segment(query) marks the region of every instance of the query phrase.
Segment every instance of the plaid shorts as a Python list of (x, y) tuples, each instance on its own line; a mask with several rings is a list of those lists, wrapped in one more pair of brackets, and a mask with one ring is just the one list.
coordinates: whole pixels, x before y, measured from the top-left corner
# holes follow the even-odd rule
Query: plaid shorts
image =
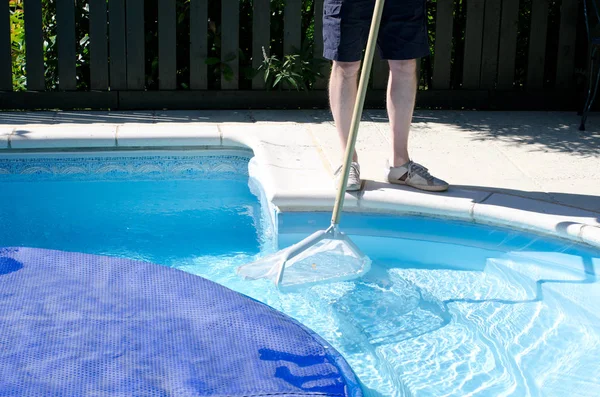
[[(346, 62), (360, 61), (366, 44), (372, 18), (375, 0), (325, 0), (323, 20), (324, 57), (331, 60)], [(425, 5), (425, 0), (386, 0), (385, 3), (377, 42), (382, 59), (393, 60), (416, 59), (429, 55), (429, 48)]]

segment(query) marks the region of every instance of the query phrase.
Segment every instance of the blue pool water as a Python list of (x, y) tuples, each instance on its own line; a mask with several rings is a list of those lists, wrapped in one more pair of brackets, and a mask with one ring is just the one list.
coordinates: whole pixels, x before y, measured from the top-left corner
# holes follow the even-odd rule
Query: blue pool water
[[(70, 251), (115, 255), (161, 263), (170, 263), (185, 257), (193, 257), (199, 252), (209, 255), (257, 254), (260, 248), (256, 244), (261, 212), (259, 202), (248, 190), (247, 153), (227, 152), (218, 157), (202, 155), (160, 155), (158, 164), (152, 165), (155, 157), (127, 155), (116, 155), (110, 158), (73, 155), (61, 158), (36, 156), (18, 160), (0, 159), (0, 180), (3, 184), (0, 199), (0, 217), (3, 226), (0, 230), (0, 240), (4, 246), (18, 245), (42, 248), (60, 248)], [(226, 234), (234, 234), (235, 238), (223, 239)], [(169, 242), (177, 241), (176, 247)]]
[[(143, 259), (200, 275), (255, 298), (294, 317), (320, 334), (344, 355), (368, 391), (375, 395), (453, 396), (482, 395), (600, 396), (600, 284), (597, 278), (600, 262), (599, 251), (558, 240), (486, 226), (415, 217), (395, 217), (346, 214), (341, 225), (374, 262), (373, 268), (363, 279), (308, 288), (297, 293), (281, 294), (268, 281), (244, 282), (235, 275), (236, 267), (273, 250), (273, 239), (256, 191), (248, 187), (247, 153), (221, 152), (219, 156), (187, 153), (159, 155), (120, 154), (109, 157), (85, 157), (79, 154), (34, 156), (0, 156), (0, 246), (28, 246)], [(282, 214), (278, 220), (280, 246), (289, 245), (328, 223), (328, 214)]]

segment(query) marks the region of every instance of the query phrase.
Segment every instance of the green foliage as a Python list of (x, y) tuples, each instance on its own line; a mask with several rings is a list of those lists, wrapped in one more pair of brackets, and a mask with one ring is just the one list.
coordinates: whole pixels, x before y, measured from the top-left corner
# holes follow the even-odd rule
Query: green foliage
[[(232, 81), (234, 77), (233, 67), (231, 67), (231, 63), (238, 60), (240, 54), (243, 58), (243, 54), (240, 50), (238, 55), (231, 53), (222, 56), (224, 58), (214, 56), (208, 57), (205, 61), (206, 64), (211, 67), (214, 75), (220, 76), (227, 81)], [(221, 54), (221, 31), (219, 26), (213, 21), (209, 25), (209, 38), (212, 42), (211, 49), (213, 53)]]
[(56, 1), (52, 0), (42, 0), (42, 32), (44, 41), (43, 43), (45, 78), (47, 90), (58, 90), (58, 59), (57, 36)]
[(13, 90), (18, 91), (22, 91), (26, 89), (25, 60), (26, 55), (25, 42), (24, 15), (22, 5), (15, 2), (10, 2), (10, 18), (11, 40), (12, 75), (13, 79)]
[(282, 89), (286, 87), (291, 87), (297, 90), (309, 90), (319, 77), (323, 77), (321, 70), (327, 61), (312, 56), (312, 47), (306, 45), (299, 51), (294, 48), (294, 51), (298, 54), (289, 55), (285, 55), (281, 61), (276, 55), (267, 56), (264, 46), (263, 49), (263, 61), (258, 71), (262, 70), (267, 89), (275, 88)]
[(264, 70), (264, 77), (267, 87), (282, 87), (283, 83), (287, 83), (298, 90), (301, 88), (307, 89), (302, 80), (302, 76), (296, 72), (298, 63), (297, 61), (298, 55), (286, 55), (283, 61), (279, 60), (275, 54), (267, 58), (265, 53), (265, 60), (258, 70)]
[(238, 59), (235, 54), (228, 54), (221, 62), (221, 58), (211, 57), (207, 58), (205, 62), (208, 65), (214, 67), (213, 72), (216, 74), (220, 74), (224, 79), (228, 81), (232, 81), (234, 77), (234, 73), (230, 63)]
[[(238, 80), (240, 89), (250, 89), (253, 79), (260, 74), (265, 81), (267, 89), (286, 90), (311, 90), (318, 79), (323, 77), (321, 72), (328, 62), (313, 54), (315, 39), (314, 20), (322, 16), (315, 15), (314, 0), (301, 0), (301, 46), (290, 54), (284, 53), (284, 16), (286, 0), (270, 0), (270, 41), (262, 44), (264, 51), (259, 68), (253, 68), (252, 50), (253, 40), (253, 0), (240, 0), (239, 48), (236, 53), (223, 54), (221, 25), (222, 5), (221, 0), (208, 0), (208, 29), (206, 33), (208, 56), (204, 61), (208, 68), (208, 89), (219, 89), (222, 81)], [(46, 86), (48, 90), (59, 90), (56, 6), (56, 0), (42, 0), (43, 48)], [(13, 90), (26, 90), (26, 49), (23, 13), (23, 0), (9, 0), (10, 14)], [(77, 89), (88, 90), (90, 85), (89, 18), (89, 0), (73, 0), (75, 5)], [(178, 89), (190, 89), (190, 0), (175, 0), (177, 13), (176, 28), (177, 48), (176, 52), (177, 78)], [(150, 90), (158, 89), (158, 0), (144, 0), (146, 88)], [(462, 83), (464, 51), (467, 15), (467, 0), (454, 0), (454, 18), (452, 38), (451, 88), (460, 88)], [(531, 18), (531, 0), (521, 0), (520, 4), (515, 69), (515, 88), (525, 87)], [(426, 13), (432, 57), (422, 60), (420, 89), (427, 89), (431, 87), (437, 12), (437, 0), (424, 0), (426, 4)], [(545, 73), (547, 85), (552, 86), (557, 59), (558, 29), (549, 29)], [(549, 27), (560, 23), (560, 0), (549, 0)], [(578, 58), (585, 58), (585, 48), (580, 46), (577, 50)], [(585, 60), (576, 64), (579, 69), (586, 67)], [(239, 77), (233, 74), (239, 69)]]
[[(45, 77), (46, 89), (53, 90), (58, 90), (58, 58), (57, 37), (56, 0), (42, 0), (42, 29)], [(26, 50), (24, 17), (22, 1), (11, 1), (9, 5), (10, 9), (11, 45), (12, 68), (13, 74), (13, 90), (21, 91), (26, 89)], [(76, 43), (77, 88), (84, 90), (88, 89), (89, 73), (89, 36), (87, 32), (89, 28), (89, 12), (87, 0), (75, 0)]]

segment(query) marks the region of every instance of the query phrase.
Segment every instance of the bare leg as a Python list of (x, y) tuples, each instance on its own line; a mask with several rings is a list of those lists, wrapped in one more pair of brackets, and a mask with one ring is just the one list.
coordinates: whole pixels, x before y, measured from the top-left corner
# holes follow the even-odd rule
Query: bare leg
[(410, 160), (408, 149), (408, 140), (410, 128), (415, 102), (417, 87), (416, 60), (389, 60), (390, 72), (390, 77), (388, 82), (387, 101), (387, 110), (390, 121), (392, 136), (392, 157), (390, 165), (394, 167), (403, 165)]
[[(357, 80), (360, 67), (360, 62), (343, 62), (333, 61), (333, 64), (330, 78), (329, 91), (330, 106), (341, 143), (342, 153), (346, 153), (347, 141), (350, 129), (354, 105), (356, 100), (358, 88), (357, 85)], [(352, 161), (359, 161), (355, 151)]]

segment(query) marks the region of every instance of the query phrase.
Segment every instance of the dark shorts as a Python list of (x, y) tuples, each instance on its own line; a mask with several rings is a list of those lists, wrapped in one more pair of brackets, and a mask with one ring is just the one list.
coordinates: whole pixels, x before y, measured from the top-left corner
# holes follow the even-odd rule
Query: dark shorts
[[(360, 61), (368, 37), (375, 1), (371, 0), (325, 0), (323, 22), (324, 57), (331, 60), (346, 62)], [(416, 59), (429, 55), (428, 37), (425, 13), (425, 0), (385, 0), (384, 9), (378, 39), (378, 45), (380, 53), (382, 59), (395, 60)]]

